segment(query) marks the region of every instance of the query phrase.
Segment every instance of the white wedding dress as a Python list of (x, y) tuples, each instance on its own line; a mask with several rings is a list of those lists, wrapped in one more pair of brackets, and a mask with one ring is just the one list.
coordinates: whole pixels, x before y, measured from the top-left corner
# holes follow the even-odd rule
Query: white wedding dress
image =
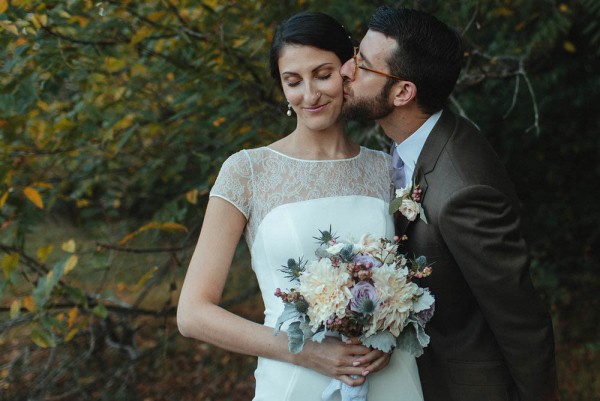
[[(210, 195), (220, 197), (235, 205), (248, 218), (245, 235), (251, 254), (252, 267), (258, 279), (265, 307), (265, 325), (273, 328), (283, 308), (283, 302), (274, 295), (276, 288), (286, 290), (293, 286), (280, 270), (289, 258), (312, 260), (319, 243), (312, 237), (319, 236), (319, 230), (331, 230), (340, 238), (357, 239), (366, 232), (391, 238), (394, 234), (393, 221), (388, 212), (390, 193), (390, 158), (387, 154), (362, 147), (358, 155), (349, 159), (325, 161), (303, 160), (292, 158), (266, 147), (238, 152), (225, 161)], [(298, 366), (265, 358), (258, 358), (258, 366), (255, 372), (256, 384), (255, 401), (320, 401), (322, 392), (330, 384), (331, 378)], [(369, 375), (368, 401), (423, 401), (415, 357), (396, 349), (387, 368)], [(330, 400), (341, 400), (339, 391)]]

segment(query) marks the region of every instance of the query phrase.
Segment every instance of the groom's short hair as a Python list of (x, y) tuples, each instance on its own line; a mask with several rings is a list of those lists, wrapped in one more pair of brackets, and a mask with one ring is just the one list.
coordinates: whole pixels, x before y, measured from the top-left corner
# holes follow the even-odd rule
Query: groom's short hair
[(433, 16), (424, 12), (403, 8), (392, 8), (383, 6), (377, 9), (369, 24), (369, 29), (376, 31), (396, 40), (398, 46), (387, 61), (390, 73), (404, 78), (409, 81), (414, 83), (417, 88), (417, 103), (422, 110), (429, 114), (436, 112), (444, 107), (456, 83), (462, 65), (463, 53), (461, 35)]

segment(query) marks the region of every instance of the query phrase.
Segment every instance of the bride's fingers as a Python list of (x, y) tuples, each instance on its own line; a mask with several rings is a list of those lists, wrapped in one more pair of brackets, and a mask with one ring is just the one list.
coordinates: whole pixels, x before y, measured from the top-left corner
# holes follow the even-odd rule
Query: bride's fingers
[(350, 386), (356, 386), (360, 385), (364, 383), (366, 379), (364, 376), (354, 375), (341, 375), (337, 377), (337, 379)]
[(381, 370), (386, 367), (389, 363), (391, 358), (391, 354), (385, 353), (383, 353), (380, 357), (376, 359), (368, 365), (364, 367), (364, 370), (363, 375), (367, 376), (367, 374)]
[(385, 353), (382, 351), (374, 349), (363, 355), (357, 356), (354, 361), (354, 366), (359, 366), (366, 370), (370, 372), (374, 371), (379, 370), (384, 367), (389, 363), (390, 354)]

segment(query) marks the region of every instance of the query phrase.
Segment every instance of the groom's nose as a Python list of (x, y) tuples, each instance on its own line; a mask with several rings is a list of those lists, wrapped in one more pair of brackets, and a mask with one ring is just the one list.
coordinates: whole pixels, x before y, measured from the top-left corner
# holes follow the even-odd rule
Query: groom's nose
[(354, 80), (354, 60), (351, 58), (345, 62), (341, 67), (340, 70), (340, 74), (344, 80), (344, 81), (349, 80)]

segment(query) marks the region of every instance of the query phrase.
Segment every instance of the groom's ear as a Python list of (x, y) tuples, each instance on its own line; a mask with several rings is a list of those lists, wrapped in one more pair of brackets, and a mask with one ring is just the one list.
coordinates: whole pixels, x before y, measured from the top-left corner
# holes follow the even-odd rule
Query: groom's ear
[(416, 99), (417, 93), (417, 89), (414, 83), (407, 81), (400, 81), (392, 88), (393, 100), (395, 106), (403, 106), (409, 104), (412, 100)]

